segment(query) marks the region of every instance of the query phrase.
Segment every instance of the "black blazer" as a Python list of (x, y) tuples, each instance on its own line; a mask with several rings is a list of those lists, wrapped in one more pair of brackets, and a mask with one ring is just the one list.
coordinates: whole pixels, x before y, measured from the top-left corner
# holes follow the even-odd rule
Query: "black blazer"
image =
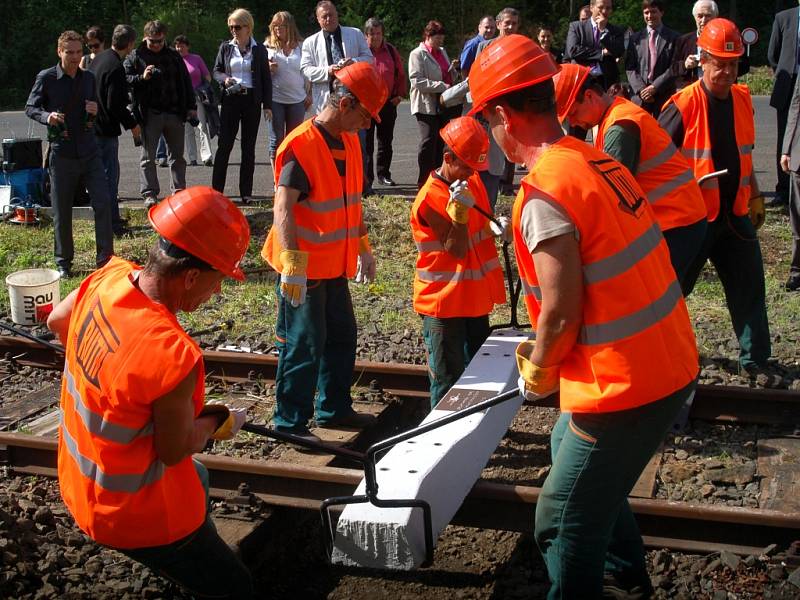
[(95, 123), (95, 128), (97, 135), (105, 137), (117, 137), (121, 135), (120, 124), (127, 129), (132, 129), (138, 123), (128, 108), (128, 86), (122, 59), (112, 48), (99, 53), (92, 62), (89, 69), (95, 76), (98, 111)]
[[(579, 64), (590, 66), (594, 63), (600, 63), (605, 88), (620, 81), (620, 72), (616, 60), (622, 57), (625, 51), (624, 40), (624, 30), (620, 27), (609, 23), (599, 42), (599, 47), (595, 46), (591, 19), (583, 21), (575, 21), (569, 24), (564, 60)], [(602, 48), (608, 48), (609, 54), (602, 56)]]
[(775, 73), (775, 81), (769, 104), (779, 110), (787, 110), (793, 91), (794, 75), (797, 62), (798, 6), (776, 13), (769, 42), (767, 58)]
[[(253, 78), (253, 93), (256, 104), (261, 104), (263, 109), (272, 109), (272, 91), (271, 76), (269, 68), (268, 54), (265, 47), (261, 44), (256, 43), (252, 48), (253, 58), (251, 65), (251, 70)], [(224, 41), (220, 45), (213, 69), (213, 77), (224, 90), (224, 80), (231, 76), (230, 64), (233, 48), (229, 41)]]
[[(656, 39), (656, 61), (653, 80), (649, 79), (649, 37), (647, 28), (633, 34), (629, 39), (626, 56), (626, 70), (628, 81), (631, 86), (633, 93), (632, 101), (638, 105), (643, 106), (650, 112), (658, 113), (662, 105), (675, 91), (674, 76), (671, 69), (675, 43), (679, 37), (678, 33), (663, 26)], [(653, 103), (647, 104), (642, 102), (639, 93), (643, 88), (651, 84), (655, 86), (655, 99)]]
[[(686, 70), (685, 63), (687, 57), (693, 54), (697, 54), (697, 33), (694, 31), (682, 35), (676, 40), (672, 63), (672, 72), (675, 77), (674, 81), (677, 90), (680, 90), (697, 81), (697, 69)], [(738, 77), (746, 75), (749, 71), (750, 66), (748, 56), (745, 54), (740, 57), (738, 67)]]

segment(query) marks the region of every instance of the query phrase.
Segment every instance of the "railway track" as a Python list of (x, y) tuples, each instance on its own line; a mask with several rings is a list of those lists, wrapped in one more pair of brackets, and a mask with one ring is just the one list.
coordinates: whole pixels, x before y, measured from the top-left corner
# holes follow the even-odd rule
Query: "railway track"
[[(707, 553), (725, 550), (743, 555), (758, 554), (771, 543), (786, 546), (800, 538), (800, 513), (713, 506), (631, 498), (630, 502), (648, 546), (687, 552)], [(333, 496), (351, 495), (364, 475), (360, 470), (327, 466), (309, 466), (293, 465), (278, 461), (256, 461), (204, 454), (197, 457), (209, 468), (212, 497), (223, 498), (241, 496), (244, 490), (271, 506), (310, 511), (318, 510), (322, 501)], [(534, 506), (541, 490), (537, 487), (502, 484), (478, 480), (453, 521), (457, 525), (518, 532), (532, 532)], [(16, 474), (56, 477), (57, 440), (13, 433), (0, 433), (0, 462)]]
[[(784, 390), (753, 389), (740, 387), (699, 385), (690, 413), (690, 418), (713, 421), (767, 425), (800, 424), (800, 393)], [(427, 399), (429, 386), (427, 368), (421, 365), (397, 364), (357, 361), (354, 375), (354, 384), (384, 391), (399, 398)], [(233, 383), (257, 380), (273, 381), (277, 368), (277, 355), (222, 351), (203, 351), (207, 376)], [(22, 366), (58, 370), (63, 368), (62, 355), (34, 342), (11, 336), (0, 336), (0, 357), (11, 360)], [(543, 406), (558, 407), (558, 397), (552, 397)]]
[[(787, 545), (800, 538), (800, 513), (672, 502), (632, 497), (630, 501), (648, 546), (686, 552), (710, 553), (725, 550), (744, 555), (757, 554), (769, 544)], [(242, 489), (270, 506), (297, 511), (316, 511), (326, 498), (352, 494), (364, 475), (361, 470), (332, 466), (327, 459), (309, 464), (296, 464), (272, 460), (255, 461), (207, 454), (198, 456), (210, 471), (213, 497), (242, 499)], [(728, 387), (699, 386), (691, 414), (691, 418), (740, 423), (775, 424), (800, 423), (800, 393)], [(456, 525), (529, 533), (533, 525), (533, 513), (540, 491), (537, 487), (506, 484), (478, 480), (453, 521)], [(14, 473), (56, 477), (56, 439), (0, 432), (0, 461)], [(422, 366), (358, 362), (354, 382), (390, 393), (402, 399), (427, 399), (427, 369)], [(209, 376), (231, 382), (273, 380), (278, 358), (270, 355), (206, 351), (204, 355)], [(0, 356), (8, 364), (54, 370), (63, 368), (61, 356), (52, 350), (20, 338), (0, 336)]]

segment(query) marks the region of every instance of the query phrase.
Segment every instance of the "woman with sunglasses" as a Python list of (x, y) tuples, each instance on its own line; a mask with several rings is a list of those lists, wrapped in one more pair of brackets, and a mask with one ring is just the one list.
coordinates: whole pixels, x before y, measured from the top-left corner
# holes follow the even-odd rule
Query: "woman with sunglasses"
[(242, 202), (247, 203), (252, 201), (253, 176), (255, 164), (255, 148), (262, 107), (266, 121), (272, 119), (272, 87), (267, 50), (252, 38), (254, 21), (250, 11), (240, 8), (233, 11), (228, 17), (228, 26), (233, 39), (221, 43), (214, 65), (213, 76), (223, 88), (220, 131), (217, 152), (214, 163), (212, 182), (213, 188), (224, 193), (229, 157), (241, 122), (241, 162), (239, 178), (239, 190)]
[(87, 31), (85, 35), (86, 45), (89, 51), (89, 54), (83, 56), (79, 65), (81, 69), (86, 70), (89, 68), (96, 55), (105, 50), (105, 38), (104, 33), (99, 26), (92, 26)]

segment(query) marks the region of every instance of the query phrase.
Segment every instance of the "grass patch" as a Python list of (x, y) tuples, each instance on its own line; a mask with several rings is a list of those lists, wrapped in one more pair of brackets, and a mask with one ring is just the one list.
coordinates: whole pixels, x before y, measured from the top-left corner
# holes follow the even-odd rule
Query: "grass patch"
[(774, 84), (774, 76), (771, 68), (767, 66), (751, 67), (748, 74), (740, 78), (740, 82), (745, 84), (749, 87), (751, 95), (770, 95)]

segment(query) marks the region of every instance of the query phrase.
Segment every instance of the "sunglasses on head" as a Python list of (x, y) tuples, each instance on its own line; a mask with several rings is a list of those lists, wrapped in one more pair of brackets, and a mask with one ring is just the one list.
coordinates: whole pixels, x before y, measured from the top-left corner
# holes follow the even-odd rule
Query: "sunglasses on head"
[(238, 24), (231, 24), (233, 25), (229, 25), (229, 29), (232, 30), (238, 31), (242, 29), (245, 26)]
[(101, 44), (99, 43), (91, 43), (87, 44), (87, 46), (88, 48), (93, 50), (101, 47)]

